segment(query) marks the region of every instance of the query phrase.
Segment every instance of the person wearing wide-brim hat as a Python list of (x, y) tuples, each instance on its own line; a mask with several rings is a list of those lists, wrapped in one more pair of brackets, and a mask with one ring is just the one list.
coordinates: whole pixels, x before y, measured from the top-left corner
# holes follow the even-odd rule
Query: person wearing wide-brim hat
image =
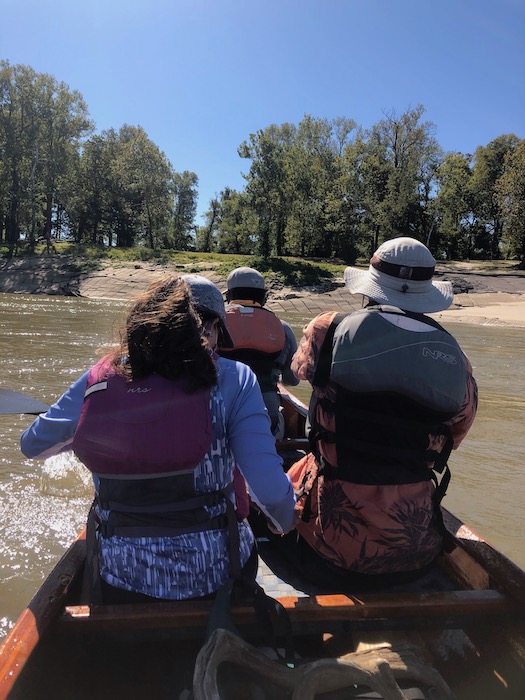
[(436, 261), (426, 246), (415, 239), (408, 237), (400, 237), (385, 242), (379, 247), (371, 258), (368, 270), (351, 267), (346, 268), (344, 275), (345, 283), (351, 294), (360, 294), (378, 303), (396, 306), (407, 311), (426, 313), (438, 312), (447, 309), (453, 301), (453, 288), (451, 282), (433, 280)]
[(447, 488), (449, 473), (446, 463), (450, 450), (458, 447), (474, 420), (477, 406), (477, 389), (470, 363), (453, 337), (427, 314), (447, 309), (454, 297), (451, 283), (434, 280), (435, 259), (425, 245), (413, 238), (401, 237), (384, 242), (372, 256), (368, 270), (347, 267), (344, 278), (349, 292), (365, 297), (366, 308), (346, 314), (322, 313), (307, 325), (291, 366), (296, 376), (311, 383), (313, 389), (309, 410), (309, 433), (311, 452), (288, 470), (298, 496), (299, 519), (295, 550), (304, 574), (322, 586), (368, 589), (410, 581), (426, 573), (441, 550), (443, 534), (439, 503)]

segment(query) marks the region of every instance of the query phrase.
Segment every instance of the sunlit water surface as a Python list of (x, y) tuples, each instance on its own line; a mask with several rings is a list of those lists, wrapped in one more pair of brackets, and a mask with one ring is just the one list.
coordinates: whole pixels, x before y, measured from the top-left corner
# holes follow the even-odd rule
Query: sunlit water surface
[[(480, 407), (474, 427), (450, 461), (453, 477), (444, 504), (521, 566), (525, 568), (525, 508), (525, 480), (522, 473), (525, 462), (525, 341), (523, 329), (448, 324), (472, 362), (480, 391)], [(19, 437), (32, 420), (30, 416), (0, 416), (0, 639), (6, 633), (84, 522), (92, 495), (91, 481), (87, 470), (68, 454), (42, 462), (26, 460), (19, 450)], [(48, 403), (53, 402), (101, 353), (115, 337), (128, 305), (124, 302), (92, 300), (73, 298), (0, 294), (0, 387), (26, 393)], [(299, 338), (304, 323), (310, 319), (296, 315), (287, 317)], [(310, 387), (302, 384), (296, 392), (304, 401), (308, 401)]]

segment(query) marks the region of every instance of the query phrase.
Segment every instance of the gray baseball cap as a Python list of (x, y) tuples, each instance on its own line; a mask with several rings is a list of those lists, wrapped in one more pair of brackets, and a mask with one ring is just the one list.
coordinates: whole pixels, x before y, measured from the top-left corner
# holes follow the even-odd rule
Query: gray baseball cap
[(233, 341), (228, 331), (224, 322), (226, 314), (224, 300), (222, 294), (216, 285), (204, 276), (193, 274), (182, 275), (182, 278), (189, 286), (192, 301), (197, 310), (203, 312), (207, 312), (219, 319), (219, 346), (229, 348), (233, 347)]
[(256, 270), (249, 267), (240, 267), (233, 270), (229, 275), (227, 279), (227, 286), (228, 290), (236, 288), (250, 288), (264, 290), (265, 288), (265, 278)]

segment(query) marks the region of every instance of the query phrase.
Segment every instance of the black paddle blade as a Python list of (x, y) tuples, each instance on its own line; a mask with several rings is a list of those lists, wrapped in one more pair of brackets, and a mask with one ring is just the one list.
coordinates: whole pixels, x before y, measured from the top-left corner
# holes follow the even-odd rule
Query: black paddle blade
[(17, 414), (30, 414), (37, 415), (41, 413), (46, 412), (49, 406), (41, 401), (14, 391), (8, 389), (0, 388), (0, 415)]

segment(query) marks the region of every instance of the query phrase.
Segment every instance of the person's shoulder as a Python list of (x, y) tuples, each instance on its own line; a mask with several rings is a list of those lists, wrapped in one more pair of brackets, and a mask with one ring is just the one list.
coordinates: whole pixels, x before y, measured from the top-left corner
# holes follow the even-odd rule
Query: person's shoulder
[(279, 318), (280, 321), (285, 331), (287, 331), (289, 330), (293, 332), (290, 324), (286, 321), (281, 318)]
[(230, 373), (237, 374), (237, 368), (238, 362), (234, 360), (220, 356), (221, 355), (216, 355), (215, 360), (218, 368), (221, 373)]
[(228, 411), (235, 402), (239, 400), (243, 396), (251, 395), (254, 390), (258, 385), (257, 377), (250, 367), (241, 362), (221, 357), (217, 358), (217, 373), (219, 386)]
[(241, 362), (220, 356), (219, 355), (216, 359), (219, 375), (222, 379), (227, 377), (231, 378), (235, 377), (242, 381), (255, 375), (249, 366)]
[[(309, 322), (308, 327), (312, 328), (321, 329), (328, 328), (338, 313), (337, 311), (329, 311), (325, 312), (322, 312), (316, 316)], [(348, 315), (349, 315), (353, 312), (349, 312)]]

